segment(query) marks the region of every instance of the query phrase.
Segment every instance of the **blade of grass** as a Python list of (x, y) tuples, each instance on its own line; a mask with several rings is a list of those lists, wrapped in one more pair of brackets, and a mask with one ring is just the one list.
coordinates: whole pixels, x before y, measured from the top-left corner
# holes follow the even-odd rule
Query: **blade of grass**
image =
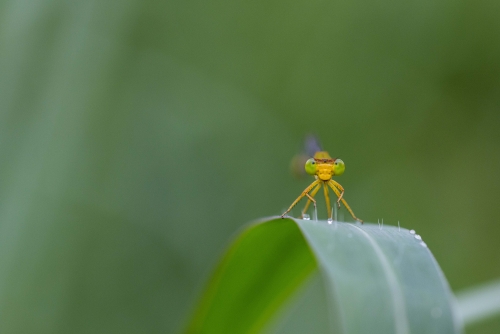
[(421, 238), (404, 229), (386, 226), (382, 228), (371, 224), (359, 225), (286, 219), (273, 219), (249, 226), (233, 243), (220, 262), (204, 293), (188, 326), (187, 333), (255, 333), (260, 332), (311, 273), (316, 268), (321, 274), (327, 301), (330, 333), (400, 333), (461, 333), (462, 327), (455, 308), (454, 298), (442, 273), (429, 250)]
[(466, 326), (494, 316), (500, 315), (500, 280), (496, 280), (496, 281), (481, 285), (456, 293), (459, 311)]
[(253, 333), (258, 332), (263, 328), (284, 302), (313, 271), (316, 267), (316, 262), (301, 233), (293, 222), (287, 219), (270, 221), (264, 224), (255, 224), (244, 231), (234, 242), (223, 256), (198, 305), (195, 314), (186, 331), (188, 333)]
[(389, 226), (380, 227), (372, 224), (358, 225), (342, 223), (327, 224), (322, 222), (296, 220), (318, 260), (327, 285), (333, 307), (332, 313), (338, 314), (337, 318), (342, 324), (343, 333), (461, 333), (461, 325), (454, 307), (454, 298), (444, 277), (427, 246), (421, 239), (405, 229)]

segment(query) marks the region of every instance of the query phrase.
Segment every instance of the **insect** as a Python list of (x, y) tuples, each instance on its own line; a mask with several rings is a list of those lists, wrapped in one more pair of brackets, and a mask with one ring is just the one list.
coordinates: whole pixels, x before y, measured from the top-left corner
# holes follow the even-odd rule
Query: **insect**
[(315, 150), (313, 157), (307, 160), (304, 167), (306, 173), (315, 177), (315, 181), (310, 184), (281, 216), (283, 218), (303, 197), (307, 197), (308, 200), (302, 212), (302, 218), (312, 202), (316, 208), (316, 201), (314, 197), (323, 186), (329, 220), (332, 218), (332, 213), (329, 194), (329, 188), (331, 188), (338, 198), (336, 203), (340, 209), (340, 203), (341, 201), (354, 219), (362, 223), (364, 222), (355, 216), (354, 213), (343, 197), (344, 195), (344, 188), (337, 182), (332, 179), (333, 176), (338, 176), (343, 174), (345, 170), (345, 164), (340, 158), (331, 158), (328, 152), (322, 151), (316, 139), (312, 136), (306, 137), (306, 153), (312, 154), (311, 150)]

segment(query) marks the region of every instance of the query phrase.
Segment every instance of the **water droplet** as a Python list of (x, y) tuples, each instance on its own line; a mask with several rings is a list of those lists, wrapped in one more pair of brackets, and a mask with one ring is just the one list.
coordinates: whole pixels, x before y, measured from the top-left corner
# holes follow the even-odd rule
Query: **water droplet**
[(420, 244), (422, 246), (426, 248), (427, 248), (427, 244), (425, 242), (421, 241)]
[(330, 224), (330, 226), (333, 222), (332, 218), (328, 218), (327, 222), (328, 220), (328, 224)]
[(442, 312), (441, 308), (437, 307), (433, 307), (435, 308), (432, 308), (431, 312), (431, 316), (436, 319), (436, 318), (440, 318), (442, 316)]
[(410, 234), (415, 235), (416, 231), (415, 233), (415, 229), (414, 231), (413, 229), (409, 231)]
[(303, 214), (303, 220), (310, 220), (310, 218), (309, 214)]
[(350, 232), (348, 235), (348, 238), (352, 238), (352, 234)]
[(415, 237), (414, 238), (418, 240), (422, 240), (421, 236), (417, 234), (413, 236)]

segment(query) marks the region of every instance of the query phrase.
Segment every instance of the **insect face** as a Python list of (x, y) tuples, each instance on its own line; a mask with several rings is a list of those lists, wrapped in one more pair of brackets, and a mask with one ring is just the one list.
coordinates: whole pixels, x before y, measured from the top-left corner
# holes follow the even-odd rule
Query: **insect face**
[(328, 163), (320, 163), (322, 164), (317, 164), (317, 174), (319, 179), (325, 181), (327, 181), (331, 179), (333, 174), (333, 168), (332, 164)]

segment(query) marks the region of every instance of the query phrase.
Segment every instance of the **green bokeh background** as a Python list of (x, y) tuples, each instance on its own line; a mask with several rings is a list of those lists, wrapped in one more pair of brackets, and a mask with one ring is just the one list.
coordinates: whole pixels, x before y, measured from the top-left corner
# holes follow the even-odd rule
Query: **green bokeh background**
[[(2, 0), (0, 10), (0, 333), (162, 333), (180, 330), (216, 260), (231, 236), (245, 223), (261, 217), (280, 214), (311, 180), (295, 181), (289, 173), (290, 158), (300, 150), (305, 133), (316, 132), (326, 149), (345, 160), (347, 170), (338, 180), (346, 189), (346, 198), (359, 218), (416, 229), (430, 247), (455, 291), (500, 277), (499, 243), (500, 191), (500, 1), (473, 1), (429, 0), (406, 2), (386, 0), (366, 1), (188, 1), (126, 0), (120, 1)], [(467, 333), (499, 333), (499, 318), (468, 328)]]

